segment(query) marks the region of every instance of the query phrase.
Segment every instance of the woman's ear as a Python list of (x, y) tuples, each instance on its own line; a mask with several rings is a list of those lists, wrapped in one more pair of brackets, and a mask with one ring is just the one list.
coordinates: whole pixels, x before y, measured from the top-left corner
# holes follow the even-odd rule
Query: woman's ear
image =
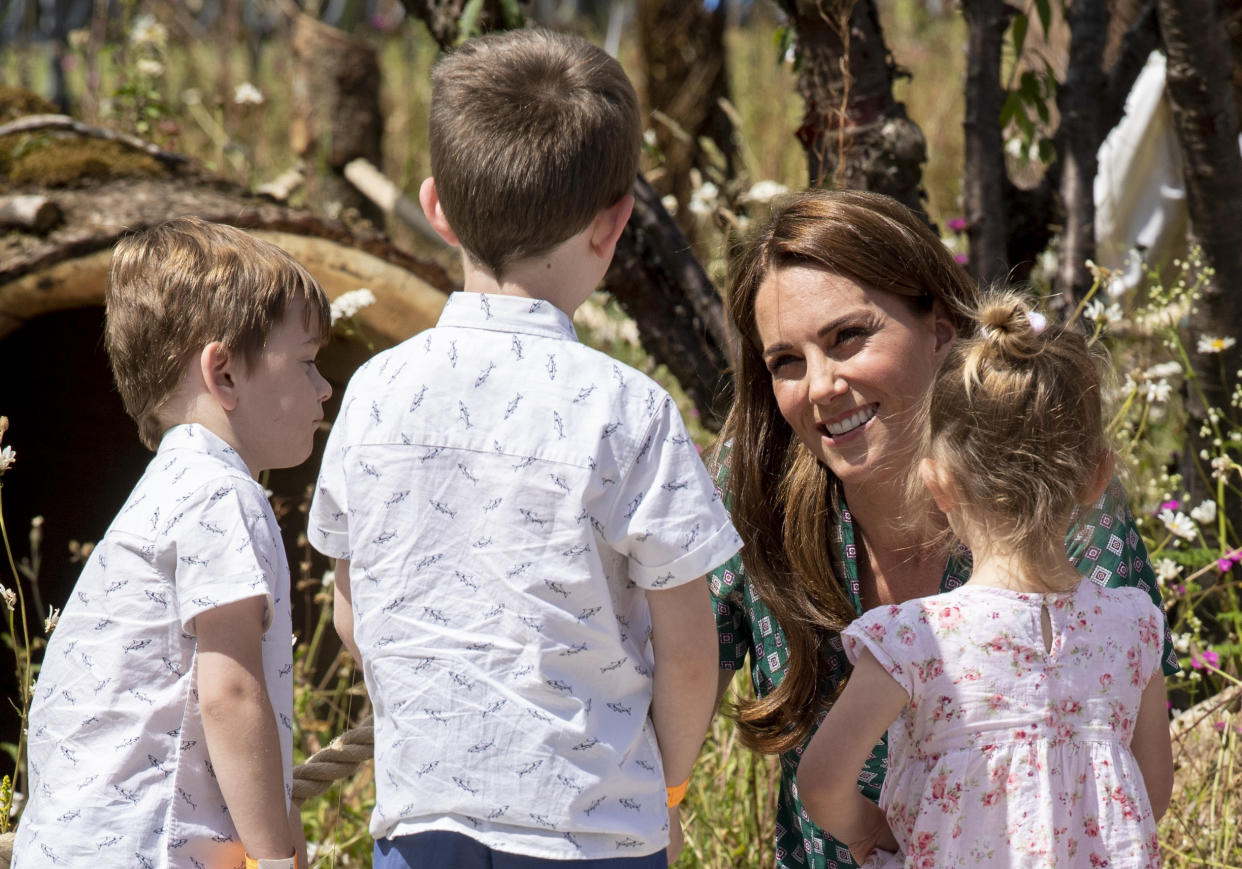
[(1115, 454), (1111, 449), (1107, 449), (1101, 456), (1088, 486), (1084, 488), (1079, 498), (1080, 504), (1085, 505), (1093, 504), (1101, 498), (1113, 479), (1115, 471)]
[(939, 358), (943, 358), (957, 338), (957, 330), (952, 320), (948, 315), (945, 305), (938, 299), (934, 299), (932, 308), (933, 326), (933, 333), (935, 337), (934, 349)]
[(222, 342), (215, 341), (206, 345), (202, 350), (199, 357), (199, 369), (206, 390), (226, 412), (232, 412), (238, 405), (238, 391), (234, 368), (235, 364), (234, 359)]
[(419, 201), (425, 216), (437, 234), (451, 246), (459, 246), (459, 241), (444, 213), (440, 202), (433, 177), (427, 177), (421, 185), (419, 195)]

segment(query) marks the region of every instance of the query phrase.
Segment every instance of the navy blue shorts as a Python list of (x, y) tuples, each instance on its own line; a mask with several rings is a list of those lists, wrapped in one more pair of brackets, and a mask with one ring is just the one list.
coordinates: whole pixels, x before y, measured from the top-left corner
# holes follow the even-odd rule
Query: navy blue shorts
[(648, 856), (579, 860), (558, 860), (513, 854), (494, 850), (465, 835), (447, 831), (432, 831), (391, 839), (379, 839), (375, 841), (373, 869), (534, 869), (538, 867), (561, 867), (571, 869), (667, 869), (667, 854), (663, 850)]

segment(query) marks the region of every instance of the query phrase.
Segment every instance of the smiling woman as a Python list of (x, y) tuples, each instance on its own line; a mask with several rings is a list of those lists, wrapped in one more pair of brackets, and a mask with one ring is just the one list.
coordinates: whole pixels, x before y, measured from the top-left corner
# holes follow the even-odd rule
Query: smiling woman
[[(756, 700), (740, 703), (734, 713), (743, 741), (756, 750), (781, 754), (781, 783), (775, 832), (779, 867), (853, 867), (849, 849), (811, 823), (797, 796), (797, 769), (801, 753), (850, 670), (838, 633), (864, 610), (952, 589), (972, 573), (968, 551), (948, 556), (940, 542), (943, 516), (916, 523), (906, 513), (905, 485), (912, 471), (918, 408), (954, 341), (975, 331), (976, 286), (932, 231), (904, 206), (885, 196), (861, 191), (806, 191), (780, 206), (734, 262), (727, 310), (739, 339), (734, 366), (737, 396), (727, 419), (717, 460), (718, 476), (735, 526), (745, 541), (744, 562), (738, 557), (709, 576), (717, 610), (722, 693), (749, 656)], [(1155, 579), (1120, 486), (1114, 481), (1101, 501), (1075, 515), (1066, 537), (1067, 555), (1079, 572), (1104, 585), (1137, 585), (1157, 596)], [(859, 789), (875, 802), (886, 773), (887, 744), (882, 739), (859, 777)]]

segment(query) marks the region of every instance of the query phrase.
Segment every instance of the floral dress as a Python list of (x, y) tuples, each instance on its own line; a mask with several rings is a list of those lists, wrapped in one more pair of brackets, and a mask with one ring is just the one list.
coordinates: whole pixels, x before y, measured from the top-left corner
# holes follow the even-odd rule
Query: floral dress
[[(788, 652), (782, 628), (752, 587), (740, 554), (708, 575), (716, 613), (721, 670), (741, 670), (749, 657), (751, 681), (757, 696), (766, 696), (781, 682), (788, 664)], [(1067, 554), (1083, 575), (1104, 586), (1130, 585), (1145, 591), (1157, 605), (1161, 599), (1147, 553), (1135, 526), (1123, 487), (1115, 479), (1100, 501), (1076, 514), (1066, 537)], [(851, 869), (856, 866), (847, 847), (813, 824), (797, 795), (796, 772), (805, 744), (780, 756), (781, 775), (774, 832), (777, 869)], [(863, 612), (859, 589), (857, 555), (852, 517), (840, 493), (833, 503), (831, 530), (838, 570), (857, 613)], [(822, 697), (833, 697), (850, 667), (839, 637), (834, 636), (825, 641)], [(866, 796), (877, 803), (887, 768), (887, 743), (882, 739), (859, 775), (859, 789)], [(961, 586), (971, 575), (969, 552), (948, 559), (941, 583), (941, 592)], [(1177, 673), (1180, 668), (1166, 624), (1163, 661), (1165, 674)], [(728, 474), (728, 446), (721, 455), (716, 484), (723, 490)]]
[[(889, 771), (879, 798), (902, 853), (875, 851), (864, 865), (868, 869), (895, 869), (902, 866), (1097, 867), (1140, 869), (1160, 865), (1155, 822), (1138, 765), (1130, 747), (1143, 690), (1161, 668), (1164, 615), (1143, 592), (1133, 588), (1106, 589), (1085, 580), (1073, 591), (1040, 595), (971, 584), (945, 594), (872, 609), (843, 630), (844, 648), (852, 663), (867, 649), (908, 694), (910, 701), (888, 731)], [(1053, 633), (1046, 651), (1040, 618), (1046, 608)]]

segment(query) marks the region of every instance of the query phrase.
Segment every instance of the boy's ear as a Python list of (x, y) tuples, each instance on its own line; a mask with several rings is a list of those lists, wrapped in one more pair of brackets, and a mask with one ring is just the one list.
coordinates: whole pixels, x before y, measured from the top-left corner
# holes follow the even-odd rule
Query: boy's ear
[(923, 458), (920, 463), (920, 475), (924, 484), (936, 505), (941, 512), (947, 515), (957, 506), (958, 501), (956, 489), (942, 468), (929, 458)]
[(214, 341), (205, 346), (199, 355), (199, 368), (206, 390), (227, 413), (237, 408), (238, 398), (233, 358), (222, 342)]
[(419, 195), (419, 201), (425, 216), (437, 234), (452, 246), (459, 246), (459, 241), (448, 221), (441, 206), (433, 177), (428, 177), (421, 185)]
[(626, 194), (613, 205), (600, 212), (593, 221), (590, 228), (589, 240), (592, 251), (602, 258), (611, 259), (620, 236), (631, 215), (635, 201), (632, 194)]
[(1115, 453), (1109, 448), (1101, 456), (1091, 481), (1081, 494), (1079, 500), (1082, 505), (1091, 505), (1100, 499), (1111, 482), (1115, 471)]

